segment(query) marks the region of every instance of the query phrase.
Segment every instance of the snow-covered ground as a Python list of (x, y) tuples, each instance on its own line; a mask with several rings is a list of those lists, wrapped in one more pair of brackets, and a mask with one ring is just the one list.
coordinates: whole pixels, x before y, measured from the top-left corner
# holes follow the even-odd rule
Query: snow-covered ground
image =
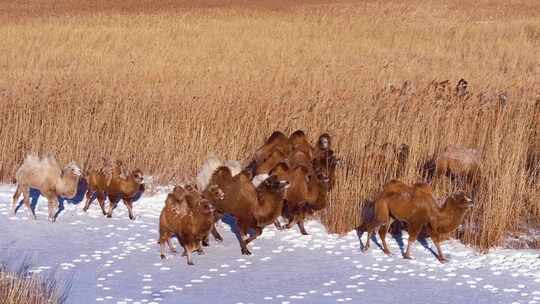
[(241, 256), (237, 240), (227, 224), (221, 223), (219, 229), (224, 237), (224, 243), (212, 242), (205, 255), (194, 255), (195, 266), (188, 266), (184, 257), (169, 255), (167, 260), (160, 260), (157, 242), (159, 214), (166, 194), (144, 197), (135, 204), (136, 221), (129, 221), (124, 205), (119, 205), (112, 219), (103, 218), (96, 201), (87, 214), (83, 212), (81, 204), (68, 204), (54, 224), (47, 222), (47, 202), (41, 197), (37, 205), (37, 221), (30, 220), (24, 207), (20, 208), (16, 217), (9, 213), (14, 186), (0, 186), (0, 261), (15, 261), (28, 256), (35, 264), (34, 271), (45, 273), (54, 269), (65, 279), (72, 278), (72, 287), (67, 303), (319, 303), (510, 303), (540, 303), (540, 257), (538, 251), (498, 250), (482, 255), (456, 241), (448, 241), (442, 246), (451, 262), (441, 265), (429, 250), (418, 242), (413, 251), (416, 260), (401, 259), (399, 243), (392, 239), (388, 241), (395, 255), (387, 258), (376, 245), (366, 254), (361, 253), (358, 238), (354, 232), (341, 236), (327, 234), (323, 226), (313, 220), (306, 226), (311, 236), (301, 236), (297, 230), (279, 231), (269, 226), (262, 236), (251, 245), (253, 256)]

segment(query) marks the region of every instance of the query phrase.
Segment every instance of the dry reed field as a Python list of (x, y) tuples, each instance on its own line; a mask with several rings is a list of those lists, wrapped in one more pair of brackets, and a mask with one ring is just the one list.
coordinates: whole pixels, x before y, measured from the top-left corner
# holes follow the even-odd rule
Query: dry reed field
[[(481, 181), (473, 190), (477, 204), (466, 220), (462, 240), (483, 249), (501, 244), (507, 232), (540, 215), (539, 161), (530, 156), (539, 153), (540, 131), (540, 31), (540, 2), (534, 0), (469, 2), (463, 1), (372, 1), (203, 1), (193, 6), (187, 1), (142, 1), (25, 0), (0, 2), (0, 180), (10, 183), (26, 152), (53, 152), (63, 161), (76, 160), (86, 168), (99, 164), (102, 156), (116, 157), (165, 184), (192, 178), (210, 152), (223, 158), (246, 160), (274, 129), (289, 133), (301, 128), (314, 140), (322, 131), (332, 134), (337, 152), (343, 161), (328, 209), (319, 215), (329, 231), (340, 233), (353, 229), (359, 222), (359, 210), (366, 201), (372, 199), (384, 182), (380, 173), (394, 174), (392, 166), (369, 166), (362, 147), (370, 143), (406, 143), (411, 147), (404, 182), (422, 181), (421, 167), (433, 154), (452, 143), (477, 148), (482, 152)], [(444, 176), (433, 181), (436, 196), (444, 196), (459, 187)], [(454, 86), (461, 77), (469, 81), (469, 97), (455, 97)], [(445, 89), (432, 83), (449, 79), (451, 84)]]
[(69, 285), (62, 286), (63, 284), (58, 282), (54, 277), (43, 277), (39, 275), (28, 272), (28, 267), (24, 266), (16, 271), (9, 271), (3, 263), (0, 267), (0, 304), (17, 304), (21, 303), (30, 304), (40, 304), (44, 303), (57, 304), (65, 303)]

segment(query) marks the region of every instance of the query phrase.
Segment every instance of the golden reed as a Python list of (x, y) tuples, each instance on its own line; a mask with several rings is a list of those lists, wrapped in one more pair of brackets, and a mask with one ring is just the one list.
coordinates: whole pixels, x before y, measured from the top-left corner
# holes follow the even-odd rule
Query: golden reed
[[(31, 2), (23, 7), (9, 1), (0, 4), (0, 68), (0, 180), (10, 183), (26, 152), (54, 152), (61, 161), (75, 160), (85, 167), (97, 166), (103, 156), (120, 158), (132, 168), (137, 166), (163, 184), (191, 178), (210, 152), (229, 159), (246, 159), (274, 129), (289, 132), (302, 128), (314, 141), (321, 132), (329, 132), (344, 163), (339, 169), (337, 187), (331, 195), (330, 207), (319, 215), (330, 231), (342, 233), (357, 226), (359, 209), (382, 186), (381, 171), (392, 175), (395, 168), (381, 165), (363, 173), (363, 147), (369, 143), (407, 143), (411, 149), (403, 181), (420, 181), (422, 164), (448, 144), (460, 144), (482, 150), (482, 180), (475, 190), (477, 205), (467, 218), (461, 239), (483, 249), (499, 244), (507, 231), (516, 229), (521, 222), (540, 215), (538, 182), (527, 168), (528, 156), (538, 149), (540, 124), (537, 50), (540, 46), (540, 21), (531, 13), (540, 9), (538, 1), (498, 2), (498, 6), (442, 1), (401, 3), (394, 1), (352, 3), (341, 1), (261, 1), (247, 6), (241, 1), (204, 1), (194, 7), (187, 2), (111, 1), (46, 1)], [(435, 193), (441, 197), (457, 188), (445, 177), (434, 180)], [(458, 79), (467, 78), (471, 95), (466, 99), (455, 96), (453, 88)], [(449, 87), (442, 89), (433, 84), (449, 78)]]

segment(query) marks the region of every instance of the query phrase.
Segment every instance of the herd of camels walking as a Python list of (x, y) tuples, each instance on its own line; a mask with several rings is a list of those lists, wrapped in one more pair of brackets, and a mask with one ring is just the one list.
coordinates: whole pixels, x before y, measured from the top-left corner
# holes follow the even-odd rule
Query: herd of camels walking
[[(279, 229), (289, 229), (296, 225), (302, 234), (308, 234), (304, 225), (304, 221), (327, 206), (328, 196), (336, 184), (336, 171), (340, 162), (333, 149), (331, 136), (325, 133), (312, 145), (303, 131), (299, 130), (288, 136), (277, 130), (256, 150), (247, 165), (243, 166), (237, 161), (223, 161), (214, 156), (210, 156), (199, 171), (194, 182), (177, 185), (167, 196), (159, 220), (159, 233), (160, 257), (165, 258), (166, 246), (172, 253), (177, 251), (171, 241), (175, 236), (183, 248), (189, 265), (193, 265), (192, 252), (203, 254), (203, 247), (209, 246), (209, 234), (217, 241), (223, 240), (215, 225), (226, 213), (235, 219), (237, 236), (242, 254), (251, 255), (248, 245), (262, 234), (264, 228), (273, 224)], [(80, 180), (85, 179), (88, 186), (83, 210), (87, 211), (96, 197), (104, 216), (111, 217), (120, 200), (126, 205), (130, 219), (135, 219), (133, 212), (133, 201), (144, 189), (143, 171), (137, 169), (129, 171), (120, 160), (104, 160), (103, 167), (83, 172), (74, 161), (62, 168), (52, 154), (40, 157), (30, 153), (16, 173), (17, 188), (13, 197), (13, 213), (19, 208), (19, 195), (23, 194), (23, 203), (35, 219), (35, 213), (30, 204), (30, 188), (38, 189), (48, 201), (49, 220), (54, 222), (58, 214), (59, 197), (75, 197)], [(361, 246), (363, 251), (369, 250), (371, 237), (378, 231), (385, 254), (391, 254), (386, 241), (386, 235), (392, 222), (398, 220), (406, 224), (410, 236), (403, 258), (411, 259), (411, 247), (422, 229), (428, 232), (436, 246), (438, 259), (442, 262), (447, 261), (439, 244), (460, 225), (467, 210), (473, 206), (473, 201), (461, 191), (449, 195), (441, 206), (437, 203), (429, 185), (424, 183), (409, 185), (397, 180), (392, 180), (384, 185), (374, 201), (373, 215), (356, 228), (360, 238), (364, 232), (368, 233), (367, 242)], [(459, 147), (451, 146), (446, 155), (437, 160), (436, 171), (471, 174), (475, 163), (452, 155), (464, 154)], [(386, 144), (378, 147), (380, 158), (392, 154), (397, 161), (403, 161), (408, 155), (409, 146)], [(108, 209), (104, 206), (107, 197), (109, 201)]]

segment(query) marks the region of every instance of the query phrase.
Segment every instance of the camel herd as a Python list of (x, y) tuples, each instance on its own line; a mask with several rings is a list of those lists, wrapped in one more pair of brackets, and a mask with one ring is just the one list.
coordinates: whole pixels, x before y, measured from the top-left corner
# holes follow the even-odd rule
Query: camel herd
[[(288, 136), (277, 130), (257, 149), (243, 167), (239, 161), (224, 161), (212, 155), (207, 159), (192, 182), (175, 186), (172, 192), (168, 194), (159, 219), (159, 233), (160, 257), (165, 258), (166, 247), (173, 252), (177, 251), (170, 241), (175, 236), (183, 248), (188, 264), (193, 265), (192, 252), (204, 253), (203, 247), (208, 246), (210, 233), (216, 241), (223, 241), (215, 224), (227, 214), (235, 219), (241, 253), (245, 255), (251, 255), (248, 245), (262, 234), (264, 228), (273, 224), (279, 229), (289, 229), (296, 225), (302, 234), (308, 235), (303, 221), (327, 206), (328, 196), (336, 184), (336, 171), (340, 163), (332, 147), (332, 137), (328, 134), (321, 134), (313, 146), (303, 131), (299, 130)], [(120, 199), (128, 209), (130, 219), (134, 219), (133, 202), (144, 190), (143, 174), (141, 170), (127, 170), (121, 161), (104, 160), (103, 167), (84, 172), (73, 162), (62, 168), (51, 154), (41, 158), (35, 155), (28, 155), (16, 173), (17, 187), (13, 199), (13, 213), (17, 209), (22, 192), (23, 202), (35, 219), (35, 214), (30, 205), (30, 187), (39, 190), (48, 200), (49, 220), (54, 222), (58, 212), (58, 197), (75, 197), (79, 181), (84, 178), (88, 186), (83, 210), (87, 211), (96, 197), (104, 215), (110, 218)], [(363, 250), (368, 250), (373, 232), (378, 231), (383, 244), (384, 252), (390, 254), (385, 238), (392, 221), (398, 220), (406, 223), (409, 231), (409, 242), (403, 258), (411, 258), (411, 247), (422, 228), (426, 228), (436, 246), (440, 262), (446, 261), (440, 247), (440, 241), (459, 226), (467, 209), (473, 205), (471, 199), (461, 192), (450, 195), (442, 206), (438, 206), (429, 185), (424, 183), (408, 185), (396, 180), (392, 180), (384, 185), (374, 202), (374, 213), (371, 219), (363, 219), (357, 230), (360, 236), (367, 230), (368, 238)], [(476, 152), (456, 146), (451, 146), (433, 159), (433, 174), (452, 174), (462, 176), (473, 175), (478, 166), (479, 158)], [(403, 172), (410, 148), (406, 145), (383, 144), (366, 146), (371, 152), (370, 156), (373, 161), (394, 163), (397, 172)], [(105, 206), (107, 197), (109, 201), (108, 211)]]

